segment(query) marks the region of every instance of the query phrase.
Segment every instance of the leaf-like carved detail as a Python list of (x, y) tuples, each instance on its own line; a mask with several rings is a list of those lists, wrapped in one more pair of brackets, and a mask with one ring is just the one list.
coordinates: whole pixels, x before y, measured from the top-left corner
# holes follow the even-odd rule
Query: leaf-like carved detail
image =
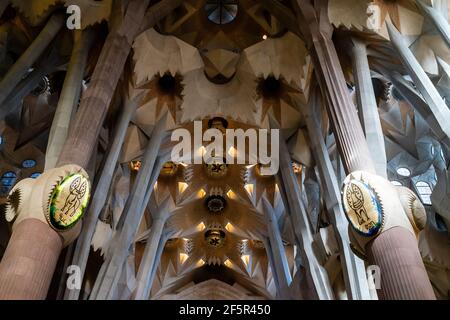
[(95, 1), (93, 0), (65, 0), (66, 6), (75, 5), (79, 6), (81, 13), (81, 26), (83, 30), (87, 27), (103, 21), (108, 21), (111, 14), (112, 0)]
[(22, 194), (20, 189), (15, 189), (8, 197), (8, 203), (11, 207), (12, 210), (17, 213), (22, 200)]
[(48, 15), (52, 9), (62, 2), (61, 0), (41, 0), (37, 1), (23, 0), (12, 0), (12, 6), (18, 10), (29, 22), (33, 26), (39, 25)]

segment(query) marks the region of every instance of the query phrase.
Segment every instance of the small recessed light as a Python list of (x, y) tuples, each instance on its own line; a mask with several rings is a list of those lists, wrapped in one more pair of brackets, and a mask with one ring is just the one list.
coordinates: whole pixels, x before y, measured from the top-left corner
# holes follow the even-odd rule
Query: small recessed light
[(268, 38), (269, 37), (265, 34), (262, 36), (263, 40), (267, 40)]

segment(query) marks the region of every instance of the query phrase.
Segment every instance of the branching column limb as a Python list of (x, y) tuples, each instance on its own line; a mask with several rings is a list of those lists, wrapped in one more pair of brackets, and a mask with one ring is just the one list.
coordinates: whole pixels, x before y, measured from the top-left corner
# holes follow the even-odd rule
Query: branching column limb
[(49, 20), (44, 28), (32, 43), (15, 63), (3, 78), (0, 83), (0, 107), (4, 103), (7, 98), (37, 60), (55, 37), (64, 24), (64, 15), (60, 14), (54, 14)]
[(342, 209), (341, 196), (338, 182), (325, 143), (320, 126), (317, 120), (317, 113), (313, 112), (321, 108), (319, 97), (312, 91), (309, 105), (304, 113), (310, 138), (312, 151), (318, 167), (322, 184), (325, 188), (324, 193), (325, 203), (334, 227), (341, 253), (340, 259), (342, 266), (347, 293), (350, 299), (357, 300), (371, 300), (364, 263), (362, 260), (355, 256), (350, 247), (350, 242), (348, 234), (348, 222)]
[[(106, 202), (108, 194), (109, 187), (112, 181), (125, 137), (129, 123), (137, 107), (137, 101), (126, 101), (123, 112), (120, 117), (113, 142), (102, 171), (88, 211), (83, 221), (83, 228), (76, 245), (75, 252), (73, 257), (72, 264), (80, 267), (81, 275), (83, 279), (91, 243), (93, 237), (99, 216)], [(79, 296), (79, 290), (67, 290), (65, 294), (65, 299), (77, 300)]]
[(384, 136), (378, 111), (378, 106), (373, 87), (367, 55), (366, 44), (354, 37), (351, 41), (351, 54), (353, 62), (353, 72), (356, 84), (357, 105), (362, 118), (362, 123), (366, 138), (367, 144), (371, 146), (369, 150), (373, 160), (377, 174), (385, 178), (387, 177), (387, 163)]
[(66, 76), (60, 96), (50, 132), (46, 154), (45, 169), (47, 170), (55, 167), (62, 148), (68, 135), (69, 125), (80, 98), (83, 78), (90, 48), (93, 41), (94, 35), (92, 29), (88, 29), (79, 33), (75, 33), (74, 45)]

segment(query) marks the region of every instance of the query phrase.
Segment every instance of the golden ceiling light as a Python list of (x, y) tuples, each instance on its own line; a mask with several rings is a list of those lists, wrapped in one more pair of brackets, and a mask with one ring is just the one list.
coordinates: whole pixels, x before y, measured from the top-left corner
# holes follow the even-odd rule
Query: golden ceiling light
[(180, 253), (179, 255), (181, 265), (182, 264), (184, 264), (189, 257), (186, 253)]
[(196, 230), (200, 232), (206, 229), (206, 227), (204, 223), (205, 222), (202, 222), (198, 224), (196, 228)]
[(253, 194), (254, 189), (254, 185), (252, 184), (246, 184), (244, 187), (244, 188), (250, 195)]
[(203, 267), (201, 266), (205, 265), (205, 261), (202, 259), (201, 259), (197, 262), (196, 266), (199, 267)]
[(163, 176), (173, 176), (177, 173), (178, 169), (178, 164), (175, 163), (171, 161), (167, 162), (163, 165), (163, 166), (160, 173)]
[(204, 189), (200, 189), (197, 193), (197, 198), (200, 199), (204, 198), (206, 195), (206, 191)]
[(184, 182), (178, 182), (178, 189), (180, 194), (181, 194), (188, 188), (188, 184)]
[(302, 165), (295, 162), (292, 163), (294, 173), (297, 174), (301, 174), (302, 170)]
[(229, 222), (228, 222), (226, 226), (225, 227), (225, 228), (228, 232), (233, 233), (235, 229), (233, 225)]
[(236, 198), (236, 194), (230, 189), (227, 193), (227, 197), (230, 199), (235, 200)]
[(136, 161), (131, 161), (130, 164), (130, 169), (134, 171), (139, 171), (142, 165), (142, 162), (138, 160), (134, 160)]
[(244, 263), (246, 266), (247, 267), (249, 266), (250, 260), (250, 256), (248, 255), (243, 255), (242, 254), (241, 259)]
[(229, 268), (232, 268), (233, 265), (231, 261), (229, 260), (231, 259), (227, 259), (224, 263), (225, 266)]

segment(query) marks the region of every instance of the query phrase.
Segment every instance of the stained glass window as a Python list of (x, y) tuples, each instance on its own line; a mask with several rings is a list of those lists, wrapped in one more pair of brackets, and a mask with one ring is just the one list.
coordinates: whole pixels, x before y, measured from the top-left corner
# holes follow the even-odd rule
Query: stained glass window
[(238, 11), (238, 0), (208, 0), (205, 6), (205, 10), (207, 14), (208, 20), (216, 24), (220, 24), (221, 25), (230, 23), (236, 18)]
[(15, 183), (17, 178), (17, 177), (16, 173), (12, 172), (5, 172), (2, 176), (0, 180), (0, 193), (3, 194), (7, 194)]
[(431, 198), (432, 190), (429, 183), (422, 181), (418, 181), (415, 185), (417, 191), (423, 203), (427, 205), (431, 205)]
[(407, 177), (411, 176), (411, 172), (408, 168), (402, 167), (397, 169), (397, 172), (400, 176)]
[(38, 177), (42, 174), (38, 172), (31, 174), (30, 178), (31, 177), (33, 179), (39, 178)]
[(32, 168), (36, 166), (36, 161), (31, 159), (27, 159), (22, 162), (22, 167), (27, 169)]

